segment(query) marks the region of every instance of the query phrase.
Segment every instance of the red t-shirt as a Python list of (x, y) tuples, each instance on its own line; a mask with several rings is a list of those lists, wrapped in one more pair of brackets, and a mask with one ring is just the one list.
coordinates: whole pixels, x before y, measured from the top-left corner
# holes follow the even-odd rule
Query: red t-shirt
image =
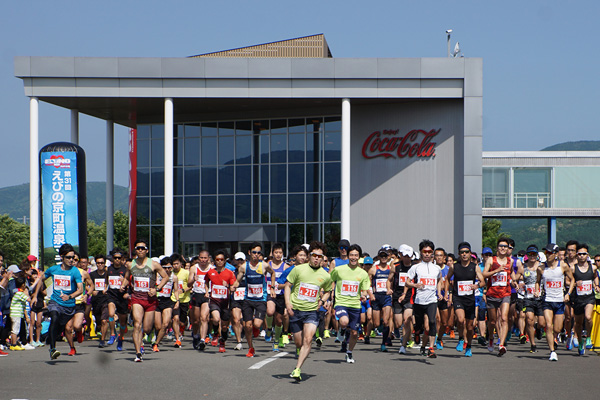
[(230, 295), (230, 286), (236, 283), (236, 278), (234, 274), (231, 270), (224, 268), (220, 273), (216, 269), (212, 269), (207, 272), (205, 276), (205, 281), (208, 287), (210, 283), (210, 301), (218, 304), (222, 307), (228, 307)]

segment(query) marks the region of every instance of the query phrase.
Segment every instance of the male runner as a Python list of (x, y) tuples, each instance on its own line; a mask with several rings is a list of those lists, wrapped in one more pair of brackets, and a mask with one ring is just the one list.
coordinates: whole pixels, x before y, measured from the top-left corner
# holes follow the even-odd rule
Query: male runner
[(89, 274), (93, 284), (91, 302), (93, 313), (96, 323), (97, 328), (100, 327), (101, 336), (98, 347), (102, 348), (106, 347), (106, 340), (108, 332), (108, 322), (109, 316), (107, 290), (107, 278), (106, 259), (104, 255), (98, 255), (94, 257), (97, 269)]
[[(129, 301), (130, 297), (129, 293), (124, 293), (120, 291), (123, 279), (127, 271), (125, 252), (120, 249), (115, 249), (111, 252), (112, 258), (112, 263), (107, 270), (107, 280), (108, 284), (107, 297), (109, 320), (108, 318), (111, 335), (108, 341), (108, 345), (112, 345), (117, 338), (117, 351), (122, 351), (123, 341), (124, 335), (127, 331), (127, 319), (129, 312)], [(115, 317), (118, 316), (119, 326), (119, 335), (116, 339), (116, 324)]]
[[(573, 302), (574, 298), (572, 298), (567, 302), (565, 303), (564, 318), (564, 324), (566, 336), (565, 339), (567, 350), (571, 350), (575, 344), (573, 333)], [(574, 270), (574, 266), (578, 261), (577, 254), (577, 246), (580, 244), (575, 240), (568, 240), (565, 246), (566, 248), (564, 260), (570, 268), (573, 273)], [(570, 281), (565, 281), (566, 285), (570, 285)]]
[[(453, 326), (449, 326), (450, 313), (449, 309), (449, 305), (444, 292), (442, 292), (443, 299), (438, 302), (438, 308), (436, 322), (439, 322), (438, 331), (438, 336), (436, 340), (436, 347), (439, 351), (443, 349), (443, 343), (442, 339), (443, 335), (449, 331), (451, 340), (454, 338), (454, 331)], [(445, 249), (440, 247), (434, 250), (434, 261), (441, 269), (442, 285), (443, 289), (446, 285), (445, 282), (447, 278), (449, 267), (446, 262), (447, 256)]]
[(540, 296), (539, 284), (537, 282), (538, 278), (539, 258), (537, 246), (532, 244), (527, 247), (526, 251), (527, 257), (527, 261), (522, 268), (522, 281), (520, 284), (524, 292), (524, 299), (523, 303), (526, 316), (526, 330), (529, 337), (531, 349), (530, 352), (534, 354), (537, 350), (535, 328), (536, 319), (539, 327), (545, 326), (543, 314), (542, 302)]
[(395, 326), (396, 330), (403, 326), (403, 334), (399, 354), (405, 354), (407, 345), (413, 330), (413, 288), (410, 289), (404, 297), (404, 290), (408, 276), (408, 272), (412, 266), (412, 259), (414, 255), (413, 248), (405, 244), (401, 244), (398, 249), (400, 261), (391, 267), (390, 275), (389, 279), (393, 289), (393, 294), (392, 298)]
[(338, 244), (339, 253), (339, 257), (335, 258), (330, 262), (329, 266), (330, 272), (338, 266), (348, 264), (349, 260), (348, 259), (348, 249), (351, 243), (346, 239), (342, 239)]
[(188, 324), (188, 315), (190, 307), (190, 293), (191, 289), (188, 284), (189, 275), (189, 271), (182, 267), (185, 265), (185, 259), (179, 254), (175, 253), (171, 255), (171, 264), (173, 268), (173, 273), (177, 275), (178, 287), (178, 297), (174, 291), (172, 294), (172, 299), (174, 302), (172, 324), (176, 339), (174, 347), (178, 348), (181, 347), (181, 341), (185, 328)]
[[(594, 291), (600, 292), (600, 283), (597, 272), (597, 267), (589, 261), (588, 245), (580, 242), (577, 246), (577, 262), (574, 266), (573, 274), (576, 286), (576, 291), (573, 303), (573, 307), (575, 319), (574, 329), (578, 339), (578, 352), (580, 356), (584, 355), (586, 347), (591, 346), (591, 334), (593, 326), (593, 322), (592, 318), (595, 304), (595, 300)], [(587, 341), (590, 343), (585, 343), (582, 334), (584, 319), (586, 323), (588, 336)]]
[[(148, 249), (146, 240), (138, 239), (134, 242), (135, 246), (136, 257), (133, 262), (130, 270), (128, 270), (123, 280), (120, 290), (124, 292), (127, 285), (131, 284), (132, 288), (132, 313), (134, 325), (133, 338), (136, 354), (135, 362), (142, 362), (142, 342), (143, 332), (150, 332), (154, 324), (154, 315), (158, 301), (156, 295), (168, 283), (169, 278), (164, 270), (159, 264), (148, 257)], [(156, 276), (158, 273), (162, 278), (160, 284), (156, 286)]]
[[(232, 327), (237, 343), (233, 350), (243, 350), (242, 339), (242, 328), (243, 316), (242, 314), (243, 302), (246, 296), (246, 282), (244, 277), (237, 288), (236, 287), (232, 294), (230, 303)], [(237, 278), (239, 267), (245, 265), (246, 261), (246, 257), (243, 252), (239, 252), (234, 255), (235, 260), (234, 261), (236, 268), (234, 272)]]
[[(75, 251), (75, 257), (76, 265), (81, 275), (84, 291), (74, 299), (76, 303), (75, 309), (75, 313), (71, 319), (67, 324), (65, 328), (65, 336), (70, 346), (69, 356), (73, 356), (77, 354), (74, 344), (73, 331), (74, 329), (77, 336), (77, 342), (82, 343), (84, 339), (83, 323), (86, 312), (88, 295), (92, 290), (94, 286), (87, 270), (88, 261), (86, 257), (82, 257)], [(90, 320), (87, 324), (91, 325), (92, 321)]]
[(203, 351), (206, 345), (204, 340), (208, 332), (209, 304), (208, 305), (209, 298), (207, 288), (205, 282), (205, 276), (211, 268), (209, 254), (207, 250), (201, 250), (198, 256), (198, 263), (192, 264), (189, 275), (187, 286), (191, 287), (192, 293), (191, 303), (192, 305), (192, 327), (193, 347), (199, 351)]
[(361, 301), (366, 300), (367, 291), (370, 286), (369, 274), (361, 268), (358, 261), (362, 254), (362, 249), (357, 244), (349, 246), (348, 251), (349, 263), (345, 265), (339, 266), (332, 271), (330, 275), (331, 279), (335, 284), (335, 312), (336, 316), (339, 320), (340, 329), (344, 329), (349, 328), (350, 334), (349, 342), (346, 354), (346, 363), (354, 363), (354, 358), (352, 353), (358, 338), (358, 331), (360, 327)]
[[(278, 285), (276, 279), (280, 277), (285, 270), (290, 266), (283, 261), (283, 243), (276, 242), (272, 248), (273, 260), (268, 263), (275, 272), (276, 273), (270, 276), (269, 294), (267, 304), (267, 317), (274, 317), (273, 323), (274, 327), (273, 351), (279, 351), (279, 346), (284, 346), (281, 336), (283, 326), (283, 322), (285, 314), (285, 301), (283, 291)], [(267, 331), (267, 335), (271, 334)]]
[[(159, 346), (172, 320), (173, 307), (175, 306), (175, 302), (172, 297), (173, 295), (177, 299), (179, 298), (178, 293), (180, 287), (177, 275), (173, 271), (172, 258), (167, 256), (162, 259), (160, 263), (168, 277), (169, 275), (168, 281), (157, 294), (158, 302), (154, 317), (155, 325), (155, 329), (157, 333), (155, 342), (153, 346), (153, 352), (160, 352)], [(160, 285), (162, 278), (159, 274), (157, 277), (157, 285)]]
[(373, 286), (369, 290), (370, 301), (373, 312), (373, 326), (376, 330), (382, 319), (384, 325), (383, 329), (382, 342), (380, 348), (381, 352), (387, 352), (386, 345), (390, 344), (388, 340), (391, 329), (390, 320), (392, 305), (392, 286), (388, 281), (390, 276), (389, 255), (386, 249), (381, 248), (378, 253), (379, 263), (372, 266), (369, 272), (369, 277)]
[[(295, 345), (300, 349), (296, 366), (290, 376), (297, 381), (301, 381), (301, 368), (310, 352), (312, 342), (318, 323), (317, 311), (322, 304), (328, 304), (332, 283), (330, 275), (320, 266), (326, 247), (322, 242), (312, 241), (309, 248), (309, 264), (301, 264), (292, 269), (287, 278), (284, 290), (286, 306), (290, 319), (290, 328), (294, 336)], [(321, 290), (325, 291), (322, 295)]]

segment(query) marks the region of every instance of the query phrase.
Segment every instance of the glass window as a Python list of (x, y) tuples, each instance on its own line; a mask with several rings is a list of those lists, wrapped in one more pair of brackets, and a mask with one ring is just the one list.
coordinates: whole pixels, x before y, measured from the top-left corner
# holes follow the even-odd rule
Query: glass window
[(183, 180), (184, 172), (183, 168), (174, 168), (174, 195), (183, 195), (184, 189)]
[(161, 140), (151, 140), (151, 167), (164, 167), (164, 142)]
[(269, 146), (269, 137), (267, 136), (261, 136), (260, 139), (260, 162), (263, 163), (268, 163), (269, 161), (269, 155), (270, 151)]
[(137, 128), (137, 132), (136, 134), (137, 140), (144, 139), (149, 139), (150, 137), (150, 132), (151, 128), (150, 125), (138, 125)]
[(286, 162), (287, 156), (286, 158), (287, 146), (287, 135), (271, 135), (271, 162), (275, 163), (276, 162)]
[(178, 197), (174, 197), (174, 224), (183, 224), (183, 218), (184, 210), (183, 201), (183, 197), (179, 196)]
[(164, 137), (164, 128), (162, 124), (153, 124), (151, 128), (151, 138), (154, 139), (163, 139)]
[(218, 133), (217, 127), (217, 123), (209, 122), (211, 123), (202, 123), (201, 128), (201, 134), (203, 137), (210, 136), (217, 136), (217, 131)]
[(306, 239), (305, 243), (309, 243), (313, 241), (314, 240), (321, 240), (320, 237), (320, 225), (318, 224), (307, 224), (306, 227)]
[(554, 207), (561, 208), (600, 208), (600, 167), (556, 167), (554, 176), (555, 178), (555, 188), (558, 189), (554, 195)]
[(188, 137), (200, 137), (200, 124), (186, 124), (185, 127), (185, 136)]
[(162, 224), (164, 221), (164, 197), (153, 197), (150, 199), (151, 203), (151, 218), (152, 224)]
[(235, 138), (236, 146), (236, 151), (235, 155), (237, 164), (251, 164), (252, 162), (251, 154), (252, 154), (252, 136), (239, 136)]
[(234, 167), (231, 166), (227, 167), (219, 167), (218, 194), (233, 194), (234, 190)]
[(200, 138), (185, 138), (185, 150), (184, 148), (185, 155), (185, 166), (195, 166), (200, 165)]
[(144, 167), (150, 167), (150, 140), (137, 140), (137, 168)]
[(186, 196), (184, 202), (185, 200), (185, 224), (200, 224), (200, 198), (197, 196)]
[(295, 243), (299, 244), (301, 243), (305, 243), (305, 232), (304, 225), (302, 224), (290, 224), (289, 227), (289, 242), (293, 244)]
[(217, 167), (201, 167), (201, 188), (202, 194), (216, 194), (217, 190)]
[(149, 198), (145, 197), (136, 197), (137, 207), (137, 224), (145, 224), (149, 223), (150, 219), (150, 205)]
[(482, 207), (487, 208), (508, 208), (509, 204), (508, 200), (509, 194), (509, 168), (483, 168), (482, 172), (483, 176), (483, 198)]
[(261, 197), (260, 195), (261, 201), (260, 207), (261, 209), (261, 217), (260, 222), (265, 223), (269, 223), (269, 209), (270, 211), (269, 196), (267, 195), (262, 195)]
[(136, 173), (137, 177), (137, 196), (148, 196), (150, 193), (150, 176), (148, 168), (138, 168)]
[(164, 172), (162, 168), (154, 168), (150, 170), (151, 178), (151, 196), (164, 196)]
[(269, 134), (270, 121), (268, 120), (257, 120), (253, 121), (253, 129), (255, 133), (264, 134)]
[(306, 127), (304, 118), (299, 118), (297, 119), (289, 119), (288, 122), (289, 127), (288, 128), (289, 133), (305, 133)]
[(236, 166), (236, 193), (239, 194), (251, 193), (251, 166)]
[(313, 118), (308, 118), (306, 119), (307, 123), (307, 132), (320, 132), (322, 131), (323, 119), (322, 117), (311, 117)]
[(541, 192), (545, 193), (550, 192), (550, 170), (542, 168), (514, 168), (514, 193), (536, 193)]
[(341, 197), (340, 193), (328, 193), (324, 195), (324, 211), (323, 220), (326, 221), (332, 222), (341, 220), (341, 204), (340, 206)]
[(306, 221), (311, 222), (319, 222), (320, 200), (320, 194), (306, 194)]
[(341, 132), (326, 132), (324, 139), (324, 161), (341, 161)]
[(234, 223), (234, 196), (218, 196), (218, 202), (219, 206), (218, 211), (219, 216), (218, 221), (219, 224), (226, 223)]
[(143, 226), (137, 225), (136, 230), (136, 237), (139, 238), (148, 238), (150, 237), (149, 232), (150, 232), (150, 228), (147, 226)]
[(271, 177), (270, 181), (271, 189), (271, 193), (286, 193), (286, 180), (287, 176), (286, 169), (286, 164), (271, 164)]
[(260, 223), (260, 202), (259, 198), (261, 198), (257, 195), (253, 195), (252, 198), (252, 221), (255, 223)]
[(286, 222), (286, 195), (272, 195), (270, 201), (271, 201), (271, 205), (270, 209), (271, 213), (271, 223), (282, 222)]
[(304, 182), (304, 170), (305, 164), (288, 164), (288, 179), (289, 185), (288, 192), (303, 192), (305, 187)]
[(202, 152), (201, 165), (217, 165), (217, 139), (209, 137), (208, 138), (202, 137)]
[(150, 246), (150, 252), (149, 257), (160, 256), (158, 255), (164, 254), (164, 226), (160, 225), (155, 225), (151, 227)]
[(289, 146), (288, 157), (289, 162), (304, 162), (305, 150), (305, 136), (302, 134), (293, 134), (288, 137), (289, 142)]
[(334, 117), (325, 117), (324, 119), (325, 127), (325, 131), (328, 132), (340, 132), (341, 130), (341, 121), (340, 117), (336, 116)]
[(341, 227), (339, 223), (337, 224), (324, 224), (324, 242), (328, 249), (328, 253), (337, 254), (338, 251), (337, 246), (341, 237)]
[(251, 223), (251, 196), (236, 196), (236, 223)]
[(321, 187), (320, 183), (321, 179), (320, 169), (320, 165), (315, 163), (306, 163), (306, 192), (319, 192)]
[(183, 138), (179, 139), (175, 139), (174, 142), (174, 166), (183, 166), (184, 164), (184, 145), (185, 143)]
[(270, 180), (269, 175), (269, 169), (268, 165), (264, 165), (260, 167), (261, 172), (260, 181), (260, 188), (261, 188), (260, 192), (263, 193), (269, 193), (269, 189), (270, 185), (269, 184)]
[(306, 135), (306, 162), (312, 161), (317, 162), (321, 160), (321, 152), (320, 135), (318, 131), (314, 133), (310, 133)]
[(237, 121), (236, 124), (236, 134), (239, 135), (248, 135), (252, 134), (252, 125), (251, 121)]
[(287, 120), (283, 119), (281, 120), (272, 120), (271, 123), (271, 134), (276, 133), (282, 133), (287, 134)]
[(219, 156), (219, 165), (225, 165), (232, 164), (235, 157), (234, 146), (234, 137), (219, 137), (219, 152), (218, 150)]
[(189, 167), (185, 169), (185, 184), (184, 195), (198, 195), (200, 192), (200, 168), (196, 167)]
[(235, 131), (235, 123), (231, 121), (229, 122), (219, 122), (218, 124), (219, 136), (229, 136), (234, 135)]
[(184, 125), (180, 124), (176, 124), (178, 125), (175, 125), (174, 134), (175, 138), (183, 138), (184, 136), (185, 129)]
[(303, 194), (299, 195), (288, 195), (288, 222), (304, 222), (304, 195)]
[(201, 196), (201, 224), (216, 224), (217, 205), (216, 196)]
[(324, 163), (324, 191), (337, 191), (341, 190), (341, 167), (340, 163)]

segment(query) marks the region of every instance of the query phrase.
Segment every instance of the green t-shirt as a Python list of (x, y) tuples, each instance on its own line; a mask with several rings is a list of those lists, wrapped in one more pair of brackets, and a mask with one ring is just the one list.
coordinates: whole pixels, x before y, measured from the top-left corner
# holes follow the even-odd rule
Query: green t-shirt
[(332, 282), (331, 278), (327, 272), (322, 268), (312, 269), (308, 263), (299, 265), (292, 269), (287, 279), (293, 286), (290, 299), (294, 310), (305, 311), (313, 311), (318, 310), (318, 306), (321, 288), (326, 292), (331, 290)]
[(335, 296), (335, 305), (351, 308), (361, 308), (361, 304), (360, 297), (361, 291), (366, 291), (370, 286), (370, 280), (367, 272), (359, 266), (353, 269), (347, 264), (335, 268), (331, 273), (331, 280), (336, 283)]

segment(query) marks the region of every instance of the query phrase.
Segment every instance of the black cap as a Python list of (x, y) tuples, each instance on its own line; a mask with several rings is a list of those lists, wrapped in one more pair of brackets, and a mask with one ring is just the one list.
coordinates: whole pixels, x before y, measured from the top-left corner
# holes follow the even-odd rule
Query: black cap
[(460, 244), (459, 242), (458, 249), (459, 251), (466, 248), (470, 251), (471, 251), (471, 247), (470, 243), (466, 242), (461, 242)]
[(553, 243), (549, 243), (544, 249), (546, 251), (551, 252), (553, 253), (558, 251), (558, 247), (557, 245)]
[(338, 247), (348, 247), (350, 246), (350, 242), (346, 239), (342, 239), (338, 244)]
[(526, 249), (526, 253), (531, 253), (533, 252), (538, 253), (539, 251), (536, 245), (531, 245)]

